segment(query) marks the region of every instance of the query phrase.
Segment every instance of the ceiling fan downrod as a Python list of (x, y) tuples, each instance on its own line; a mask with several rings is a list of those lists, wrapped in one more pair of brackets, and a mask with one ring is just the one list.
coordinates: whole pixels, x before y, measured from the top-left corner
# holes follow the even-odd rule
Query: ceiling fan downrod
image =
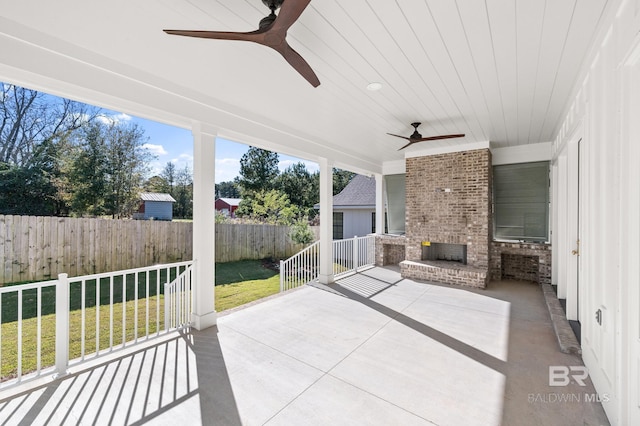
[(284, 0), (262, 0), (263, 4), (269, 8), (271, 12), (268, 16), (262, 19), (259, 24), (259, 28), (262, 29), (269, 27), (273, 23), (277, 17), (274, 11), (281, 7)]

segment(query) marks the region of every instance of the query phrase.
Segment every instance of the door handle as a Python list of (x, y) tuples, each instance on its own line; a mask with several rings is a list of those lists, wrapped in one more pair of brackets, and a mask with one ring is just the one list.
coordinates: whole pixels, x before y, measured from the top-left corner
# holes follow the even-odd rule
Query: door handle
[(576, 243), (576, 248), (573, 250), (571, 252), (572, 255), (580, 255), (580, 240), (577, 240)]

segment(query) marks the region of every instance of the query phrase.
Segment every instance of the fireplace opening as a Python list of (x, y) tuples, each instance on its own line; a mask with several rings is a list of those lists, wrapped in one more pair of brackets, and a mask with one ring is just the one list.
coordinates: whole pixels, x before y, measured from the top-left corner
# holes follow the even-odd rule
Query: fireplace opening
[(467, 245), (462, 244), (436, 243), (432, 242), (422, 242), (422, 260), (459, 262), (465, 265), (467, 264)]

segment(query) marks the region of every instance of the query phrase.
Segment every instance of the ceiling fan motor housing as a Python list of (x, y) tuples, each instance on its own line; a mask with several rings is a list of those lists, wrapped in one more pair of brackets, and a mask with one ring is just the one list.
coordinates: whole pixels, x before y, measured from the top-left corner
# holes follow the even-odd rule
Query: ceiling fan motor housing
[(414, 131), (412, 135), (411, 136), (412, 139), (417, 139), (422, 138), (422, 136), (417, 130), (417, 128), (422, 124), (419, 122), (410, 123), (412, 124), (410, 125), (414, 127)]

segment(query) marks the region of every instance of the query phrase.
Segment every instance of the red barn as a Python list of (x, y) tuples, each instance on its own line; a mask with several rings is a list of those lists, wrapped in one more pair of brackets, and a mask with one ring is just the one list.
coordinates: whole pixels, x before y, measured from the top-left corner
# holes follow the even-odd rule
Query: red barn
[(237, 198), (218, 198), (215, 202), (215, 209), (220, 212), (227, 216), (231, 217), (235, 217), (234, 211), (238, 208), (241, 199)]

